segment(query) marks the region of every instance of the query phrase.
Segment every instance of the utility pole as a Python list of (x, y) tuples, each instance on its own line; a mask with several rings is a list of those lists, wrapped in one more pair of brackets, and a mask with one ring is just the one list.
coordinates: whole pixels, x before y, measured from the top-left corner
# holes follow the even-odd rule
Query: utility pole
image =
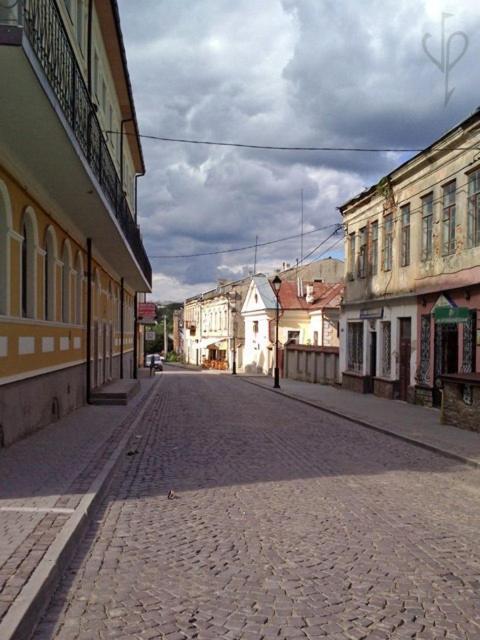
[(163, 321), (164, 327), (163, 326), (164, 332), (164, 352), (165, 358), (166, 358), (168, 351), (168, 345), (167, 326), (167, 316), (166, 313), (163, 317)]
[(301, 235), (300, 260), (300, 264), (302, 264), (303, 260), (303, 256), (304, 224), (304, 210), (303, 193), (303, 189), (301, 189)]

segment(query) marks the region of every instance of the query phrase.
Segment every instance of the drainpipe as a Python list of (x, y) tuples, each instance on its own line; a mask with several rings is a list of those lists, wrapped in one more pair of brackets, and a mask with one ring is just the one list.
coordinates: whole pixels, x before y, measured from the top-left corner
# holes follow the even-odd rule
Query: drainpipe
[(137, 309), (138, 305), (137, 304), (137, 298), (138, 294), (135, 292), (134, 299), (134, 354), (133, 352), (134, 362), (133, 375), (134, 379), (138, 379), (138, 328)]
[(88, 20), (87, 33), (88, 31), (87, 39), (87, 84), (88, 90), (90, 97), (92, 94), (92, 26), (93, 4), (93, 0), (89, 0), (88, 9)]
[(120, 330), (121, 334), (120, 339), (120, 378), (123, 379), (124, 375), (123, 357), (124, 353), (124, 279), (122, 276), (121, 280), (120, 301)]
[(92, 314), (92, 241), (90, 237), (87, 240), (87, 318), (86, 353), (86, 385), (87, 389), (86, 394), (86, 399), (88, 405), (91, 401), (91, 336)]

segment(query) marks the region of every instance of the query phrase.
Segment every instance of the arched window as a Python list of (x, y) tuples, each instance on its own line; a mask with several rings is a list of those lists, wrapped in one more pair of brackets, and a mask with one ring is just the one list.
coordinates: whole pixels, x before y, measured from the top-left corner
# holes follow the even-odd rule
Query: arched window
[(38, 233), (35, 213), (31, 207), (27, 207), (24, 213), (21, 226), (21, 232), (23, 239), (21, 253), (21, 294), (20, 298), (21, 302), (21, 316), (32, 318), (36, 317), (36, 293), (37, 271), (37, 257)]
[(72, 266), (71, 249), (69, 241), (65, 240), (63, 248), (62, 261), (63, 259), (62, 274), (62, 322), (69, 323), (71, 320), (71, 272)]
[(8, 315), (10, 311), (10, 243), (9, 232), (12, 225), (11, 206), (8, 191), (4, 183), (0, 180), (0, 315)]
[(80, 251), (77, 253), (75, 266), (76, 272), (75, 313), (75, 320), (76, 324), (82, 324), (83, 320), (83, 291), (84, 273), (83, 274), (84, 267), (83, 258)]
[(57, 250), (57, 245), (55, 231), (51, 225), (46, 229), (44, 247), (45, 252), (44, 263), (44, 318), (51, 321), (55, 320), (56, 298), (56, 272)]

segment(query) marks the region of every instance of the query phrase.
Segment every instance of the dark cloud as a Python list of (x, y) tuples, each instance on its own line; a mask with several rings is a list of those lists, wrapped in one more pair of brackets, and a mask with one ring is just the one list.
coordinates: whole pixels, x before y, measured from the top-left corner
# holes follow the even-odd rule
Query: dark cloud
[[(435, 0), (367, 0), (361, 3), (354, 0), (273, 0), (265, 4), (254, 0), (185, 0), (181, 2), (120, 0), (121, 15), (140, 128), (146, 134), (274, 145), (327, 146), (424, 147), (471, 112), (479, 102), (473, 65), (480, 58), (479, 15), (473, 0), (457, 3), (446, 23), (447, 35), (462, 29), (470, 39), (467, 53), (451, 72), (450, 88), (456, 87), (448, 106), (444, 105), (444, 77), (423, 51), (422, 36), (431, 32), (431, 54), (439, 56), (441, 8)], [(300, 232), (300, 190), (304, 191), (306, 230), (338, 221), (337, 206), (406, 159), (406, 154), (335, 153), (240, 150), (144, 140), (148, 174), (139, 182), (142, 232), (150, 256), (203, 252), (255, 243)], [(153, 260), (155, 294), (177, 299), (213, 285), (218, 277), (240, 277), (252, 267), (253, 255), (252, 251), (184, 260)], [(259, 249), (259, 263), (263, 269), (299, 258), (299, 240)], [(305, 251), (315, 247), (321, 235), (305, 238)]]

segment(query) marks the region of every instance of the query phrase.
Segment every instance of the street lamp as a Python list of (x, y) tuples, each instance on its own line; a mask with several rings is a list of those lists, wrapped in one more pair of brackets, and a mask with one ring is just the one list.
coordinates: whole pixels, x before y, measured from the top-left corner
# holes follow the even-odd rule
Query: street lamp
[(232, 371), (232, 375), (236, 375), (237, 374), (236, 367), (236, 309), (234, 306), (232, 309), (232, 322), (233, 328), (232, 326), (233, 340), (233, 350)]
[(279, 292), (281, 284), (281, 280), (277, 274), (272, 283), (275, 291), (276, 297), (276, 322), (275, 345), (275, 357), (274, 380), (274, 388), (280, 389), (279, 376), (279, 313)]
[(230, 308), (232, 316), (232, 352), (232, 375), (237, 375), (236, 366), (236, 311), (237, 313), (236, 305), (237, 293), (236, 295), (236, 291), (230, 292)]

